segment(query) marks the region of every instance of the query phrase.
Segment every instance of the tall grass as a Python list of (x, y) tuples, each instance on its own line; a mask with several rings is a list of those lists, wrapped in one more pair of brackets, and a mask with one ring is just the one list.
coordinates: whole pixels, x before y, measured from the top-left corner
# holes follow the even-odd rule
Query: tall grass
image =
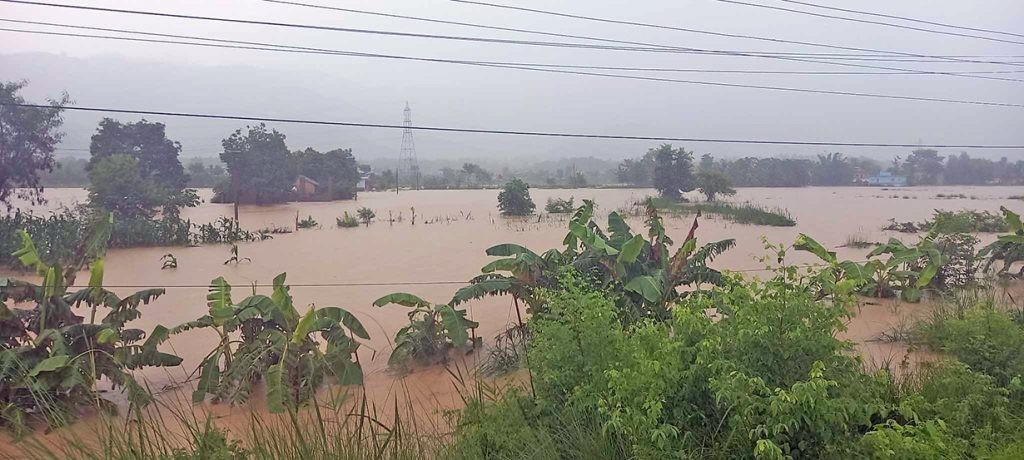
[(797, 225), (795, 221), (787, 210), (776, 207), (771, 207), (747, 202), (737, 203), (720, 201), (692, 203), (692, 202), (677, 203), (661, 197), (649, 198), (656, 208), (670, 212), (683, 213), (694, 213), (699, 211), (703, 214), (715, 215), (729, 221), (744, 224), (787, 227)]

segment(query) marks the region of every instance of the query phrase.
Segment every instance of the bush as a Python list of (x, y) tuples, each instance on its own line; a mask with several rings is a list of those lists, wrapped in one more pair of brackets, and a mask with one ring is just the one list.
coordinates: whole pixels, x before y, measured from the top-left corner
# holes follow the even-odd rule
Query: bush
[(315, 228), (319, 226), (319, 224), (312, 216), (308, 216), (304, 219), (296, 221), (296, 229), (306, 229)]
[(529, 189), (529, 185), (520, 179), (516, 178), (508, 182), (503, 189), (498, 195), (498, 207), (502, 215), (507, 216), (520, 216), (529, 215), (534, 212), (535, 205), (530, 196)]
[(376, 216), (373, 210), (365, 207), (362, 207), (357, 210), (357, 216), (367, 227), (370, 223)]
[(557, 198), (548, 198), (545, 208), (545, 212), (553, 214), (562, 214), (571, 213), (575, 210), (574, 197), (570, 197), (568, 200)]
[(359, 223), (357, 219), (346, 211), (345, 211), (342, 217), (336, 218), (336, 223), (338, 227), (345, 228), (349, 228), (358, 227)]

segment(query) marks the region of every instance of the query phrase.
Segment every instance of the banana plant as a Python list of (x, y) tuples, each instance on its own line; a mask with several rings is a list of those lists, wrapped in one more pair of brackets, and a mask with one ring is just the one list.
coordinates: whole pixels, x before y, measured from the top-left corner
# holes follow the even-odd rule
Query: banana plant
[[(1009, 273), (1010, 268), (1016, 263), (1024, 260), (1024, 225), (1019, 214), (1015, 213), (1004, 207), (999, 207), (1011, 233), (997, 236), (997, 240), (981, 249), (977, 255), (981, 258), (988, 258), (983, 270), (987, 271), (997, 262), (1003, 262), (996, 273), (1002, 275)], [(1022, 266), (1015, 276), (1024, 278), (1024, 266)]]
[(295, 408), (308, 401), (317, 389), (330, 378), (343, 385), (362, 384), (363, 376), (357, 353), (360, 339), (369, 340), (369, 334), (355, 316), (340, 307), (311, 307), (301, 316), (295, 307), (286, 282), (286, 273), (274, 277), (272, 295), (253, 294), (236, 303), (231, 296), (231, 285), (221, 276), (211, 282), (207, 299), (208, 313), (195, 320), (175, 327), (170, 332), (177, 334), (193, 329), (212, 329), (219, 335), (218, 345), (200, 362), (198, 383), (193, 395), (193, 402), (201, 402), (211, 395), (215, 401), (225, 401), (234, 404), (248, 400), (256, 382), (265, 378), (268, 404), (270, 412), (278, 413)]
[[(26, 266), (42, 277), (41, 285), (10, 278), (0, 279), (0, 387), (0, 421), (17, 428), (24, 427), (29, 414), (47, 414), (47, 424), (62, 423), (74, 417), (79, 407), (99, 405), (111, 411), (116, 406), (102, 398), (96, 384), (104, 378), (115, 387), (125, 389), (132, 404), (143, 405), (151, 399), (128, 371), (150, 366), (174, 366), (180, 364), (182, 358), (158, 351), (158, 346), (168, 337), (168, 330), (158, 327), (151, 332), (125, 327), (128, 323), (140, 317), (139, 307), (152, 301), (164, 293), (164, 289), (147, 289), (122, 298), (103, 287), (104, 263), (102, 257), (92, 260), (88, 287), (69, 293), (71, 273), (86, 258), (101, 251), (99, 246), (76, 250), (76, 257), (64, 272), (59, 264), (48, 264), (41, 259), (30, 236), (21, 231), (22, 247), (13, 254)], [(32, 308), (7, 308), (6, 301), (35, 304)], [(88, 318), (75, 312), (82, 307), (88, 308)], [(103, 240), (88, 240), (83, 245), (94, 244)]]
[(836, 253), (828, 250), (816, 240), (804, 233), (800, 233), (793, 245), (793, 249), (812, 253), (828, 265), (827, 269), (817, 273), (815, 278), (821, 288), (821, 297), (831, 295), (837, 297), (848, 296), (855, 293), (869, 281), (870, 275), (862, 265), (850, 260), (838, 260)]
[(389, 364), (400, 365), (411, 359), (423, 364), (433, 364), (447, 361), (450, 350), (454, 348), (473, 347), (478, 346), (475, 338), (471, 339), (470, 330), (480, 326), (477, 322), (467, 319), (465, 310), (458, 310), (447, 304), (434, 305), (414, 295), (406, 293), (392, 293), (377, 299), (372, 305), (379, 307), (393, 304), (409, 308), (409, 324), (398, 331), (395, 336), (394, 347), (389, 359)]

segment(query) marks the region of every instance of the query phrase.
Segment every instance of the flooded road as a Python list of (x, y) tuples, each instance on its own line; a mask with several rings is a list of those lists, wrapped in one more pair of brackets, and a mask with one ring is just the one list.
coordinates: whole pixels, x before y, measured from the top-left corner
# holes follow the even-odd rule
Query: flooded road
[[(251, 261), (224, 265), (230, 256), (228, 245), (110, 250), (106, 262), (105, 283), (121, 296), (146, 287), (167, 287), (167, 294), (142, 309), (143, 316), (130, 325), (147, 330), (159, 324), (171, 327), (206, 314), (206, 287), (212, 279), (222, 275), (233, 287), (236, 301), (251, 293), (251, 284), (269, 285), (275, 276), (285, 271), (298, 310), (308, 305), (343, 307), (358, 316), (373, 338), (359, 350), (369, 398), (383, 401), (402, 388), (417, 399), (442, 408), (459, 404), (449, 374), (439, 367), (416, 371), (399, 381), (386, 369), (392, 335), (408, 321), (405, 307), (374, 308), (372, 301), (391, 292), (410, 292), (433, 302), (444, 303), (491, 259), (483, 253), (489, 246), (508, 242), (524, 245), (538, 252), (559, 246), (567, 228), (563, 218), (503, 219), (496, 213), (497, 190), (364, 192), (357, 201), (240, 207), (241, 227), (251, 230), (276, 226), (294, 228), (296, 217), (312, 216), (322, 227), (278, 235), (268, 241), (239, 244), (239, 256)], [(771, 242), (791, 244), (800, 232), (809, 234), (844, 258), (862, 260), (869, 250), (840, 247), (854, 233), (870, 241), (884, 241), (893, 235), (911, 243), (916, 236), (880, 231), (890, 218), (917, 222), (929, 218), (934, 209), (973, 209), (995, 211), (1001, 206), (1024, 212), (1024, 202), (1006, 197), (1020, 194), (1020, 187), (918, 187), (894, 190), (862, 187), (801, 188), (741, 188), (733, 199), (786, 209), (798, 223), (795, 227), (768, 227), (737, 224), (711, 218), (703, 218), (697, 236), (701, 243), (735, 237), (738, 245), (714, 261), (714, 268), (745, 271), (755, 276), (764, 266), (754, 258), (764, 254), (762, 236)], [(217, 336), (211, 331), (193, 331), (173, 337), (164, 347), (184, 358), (181, 368), (147, 370), (145, 377), (153, 389), (165, 388), (189, 378), (198, 362), (216, 345)], [(599, 217), (655, 193), (649, 189), (533, 190), (532, 194), (540, 212), (548, 197), (596, 200)], [(888, 305), (865, 305), (851, 324), (848, 336), (876, 359), (897, 349), (867, 342), (898, 315), (885, 313), (901, 308)], [(469, 317), (481, 324), (477, 332), (487, 342), (516, 319), (509, 298), (494, 298), (468, 303)], [(201, 224), (233, 213), (231, 204), (206, 204), (183, 211), (183, 216)], [(364, 206), (374, 210), (378, 219), (367, 227), (336, 228), (335, 218)], [(81, 189), (51, 189), (45, 193), (51, 202), (37, 211), (86, 200)], [(666, 218), (667, 233), (680, 243), (689, 229), (691, 217)], [(178, 269), (161, 270), (161, 256), (171, 252), (178, 260)], [(815, 262), (811, 254), (790, 252), (789, 263)], [(627, 219), (634, 231), (642, 229), (641, 219)], [(966, 199), (937, 198), (939, 194), (964, 194)], [(259, 287), (256, 292), (269, 294), (269, 287)], [(402, 221), (388, 224), (388, 215)], [(981, 235), (984, 244), (995, 236)], [(208, 199), (211, 191), (203, 190), (200, 195)], [(218, 412), (243, 410), (221, 407)]]

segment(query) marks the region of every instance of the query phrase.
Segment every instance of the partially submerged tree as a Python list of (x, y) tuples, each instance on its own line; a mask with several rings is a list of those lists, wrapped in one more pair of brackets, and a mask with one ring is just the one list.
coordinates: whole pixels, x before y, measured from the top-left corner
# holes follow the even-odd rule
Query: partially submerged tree
[(671, 144), (664, 144), (654, 150), (654, 160), (655, 166), (653, 184), (661, 196), (678, 202), (682, 197), (682, 193), (695, 189), (692, 153), (682, 148), (674, 149)]
[(723, 195), (730, 196), (736, 194), (736, 190), (732, 188), (731, 181), (722, 173), (715, 171), (702, 171), (697, 174), (696, 183), (697, 188), (707, 199), (707, 201), (714, 201), (718, 195)]
[(509, 216), (520, 216), (529, 215), (533, 213), (536, 206), (530, 196), (529, 185), (520, 179), (516, 178), (508, 182), (503, 189), (498, 195), (498, 207), (502, 215)]
[(331, 199), (352, 199), (356, 197), (356, 185), (360, 179), (360, 175), (356, 161), (350, 149), (336, 149), (323, 153), (310, 148), (292, 153), (292, 157), (297, 173), (304, 175), (317, 181), (326, 188), (325, 193)]
[(92, 205), (114, 213), (119, 217), (133, 218), (138, 217), (148, 218), (153, 216), (155, 207), (163, 203), (166, 198), (162, 189), (141, 174), (139, 160), (124, 153), (106, 157), (95, 164), (90, 171), (89, 201)]
[(237, 130), (222, 142), (223, 148), (220, 158), (226, 165), (230, 178), (227, 188), (221, 191), (222, 201), (232, 202), (237, 197), (239, 202), (267, 204), (288, 201), (295, 179), (295, 171), (289, 160), (289, 152), (285, 142), (285, 135), (275, 130), (268, 130), (264, 123), (258, 125), (247, 127), (247, 131)]
[[(51, 108), (0, 106), (0, 204), (4, 204), (9, 211), (12, 207), (11, 197), (24, 199), (34, 204), (43, 202), (40, 173), (53, 172), (55, 164), (54, 153), (64, 134), (59, 130), (63, 123), (62, 108), (71, 101), (66, 93), (58, 99), (48, 99), (47, 103)], [(0, 103), (11, 104), (25, 104), (26, 100), (17, 93), (28, 83), (23, 82), (0, 82)]]

